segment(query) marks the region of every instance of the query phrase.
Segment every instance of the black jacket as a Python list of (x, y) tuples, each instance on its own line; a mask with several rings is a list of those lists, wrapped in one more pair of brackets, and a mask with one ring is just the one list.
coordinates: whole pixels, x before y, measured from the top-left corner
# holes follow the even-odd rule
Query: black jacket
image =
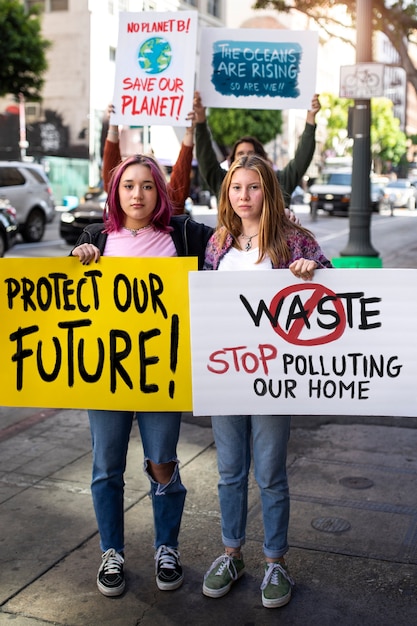
[[(213, 232), (212, 228), (208, 226), (194, 221), (187, 215), (178, 215), (171, 218), (170, 224), (174, 230), (170, 234), (179, 257), (198, 257), (198, 268), (200, 271), (203, 267), (206, 245)], [(84, 243), (90, 243), (95, 245), (103, 255), (108, 233), (103, 233), (104, 224), (91, 224), (84, 229), (79, 238), (75, 247)]]

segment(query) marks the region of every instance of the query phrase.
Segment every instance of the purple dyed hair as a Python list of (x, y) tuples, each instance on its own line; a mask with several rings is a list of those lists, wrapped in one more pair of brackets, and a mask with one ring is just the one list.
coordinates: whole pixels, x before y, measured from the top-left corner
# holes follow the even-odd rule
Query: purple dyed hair
[(154, 227), (163, 232), (170, 232), (172, 229), (169, 224), (173, 211), (172, 205), (168, 195), (166, 179), (163, 170), (155, 158), (149, 155), (138, 154), (125, 159), (114, 171), (110, 180), (107, 200), (104, 212), (105, 233), (114, 232), (120, 230), (124, 224), (125, 216), (120, 203), (119, 190), (120, 181), (126, 169), (132, 165), (143, 165), (149, 169), (154, 180), (157, 191), (157, 202), (151, 218), (151, 223)]

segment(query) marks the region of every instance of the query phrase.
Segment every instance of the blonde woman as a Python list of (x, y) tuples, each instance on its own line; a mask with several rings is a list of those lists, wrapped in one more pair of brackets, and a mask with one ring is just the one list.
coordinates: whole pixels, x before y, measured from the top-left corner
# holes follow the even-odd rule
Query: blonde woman
[[(244, 574), (245, 566), (242, 554), (247, 520), (248, 482), (252, 449), (255, 477), (259, 487), (263, 514), (265, 574), (261, 585), (263, 606), (274, 609), (290, 602), (293, 582), (288, 570), (284, 556), (288, 550), (287, 536), (290, 502), (286, 466), (287, 446), (289, 438), (291, 415), (225, 415), (212, 417), (212, 425), (217, 451), (219, 478), (218, 488), (221, 517), (222, 542), (226, 551), (214, 561), (204, 577), (203, 592), (207, 597), (219, 598), (226, 594), (234, 582)], [(312, 280), (315, 269), (331, 267), (331, 263), (324, 255), (312, 234), (301, 226), (288, 220), (285, 214), (285, 205), (276, 175), (268, 161), (256, 155), (249, 155), (232, 163), (221, 187), (218, 211), (218, 227), (210, 239), (206, 250), (204, 270), (235, 271), (243, 270), (266, 271), (288, 267), (295, 276), (305, 280)]]

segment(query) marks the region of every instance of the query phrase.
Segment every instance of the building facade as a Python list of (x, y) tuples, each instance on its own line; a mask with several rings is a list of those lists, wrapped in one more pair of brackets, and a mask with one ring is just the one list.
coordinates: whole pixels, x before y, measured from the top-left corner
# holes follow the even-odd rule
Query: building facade
[[(28, 155), (40, 160), (47, 156), (47, 166), (56, 170), (56, 183), (65, 177), (65, 170), (57, 169), (63, 158), (70, 160), (73, 168), (78, 167), (85, 172), (70, 190), (64, 184), (56, 193), (79, 195), (79, 187), (97, 185), (99, 180), (102, 143), (102, 128), (108, 106), (113, 97), (119, 12), (197, 10), (199, 26), (238, 28), (270, 28), (300, 30), (312, 29), (319, 30), (320, 45), (318, 55), (317, 92), (339, 93), (340, 66), (355, 64), (355, 33), (343, 7), (336, 8), (338, 18), (343, 24), (343, 40), (350, 37), (352, 46), (337, 38), (331, 38), (303, 14), (284, 14), (269, 10), (253, 11), (253, 0), (21, 0), (27, 8), (35, 4), (42, 6), (42, 35), (53, 43), (47, 53), (49, 67), (45, 77), (42, 103), (25, 103), (27, 134), (35, 127), (39, 129), (33, 142), (29, 141)], [(282, 168), (293, 155), (305, 122), (305, 111), (291, 110), (283, 112), (284, 127), (280, 139), (266, 148), (277, 166)], [(183, 129), (165, 127), (151, 127), (150, 144), (156, 156), (165, 162), (176, 161)], [(316, 135), (318, 144), (317, 157), (312, 165), (312, 176), (320, 158), (320, 146), (324, 141), (326, 129), (320, 119)], [(141, 137), (137, 130), (125, 131), (125, 140), (140, 143)], [(0, 112), (17, 106), (11, 98), (0, 103)], [(2, 153), (0, 158), (9, 158)]]

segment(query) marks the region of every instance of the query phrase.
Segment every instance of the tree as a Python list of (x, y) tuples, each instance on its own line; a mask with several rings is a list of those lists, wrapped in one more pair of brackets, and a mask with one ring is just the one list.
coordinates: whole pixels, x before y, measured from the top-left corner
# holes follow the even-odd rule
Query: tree
[[(397, 52), (401, 60), (401, 66), (405, 69), (407, 78), (417, 94), (417, 68), (408, 51), (407, 43), (417, 44), (417, 3), (413, 0), (373, 0), (372, 4), (373, 24), (373, 29), (385, 34)], [(330, 35), (340, 37), (340, 27), (344, 26), (332, 17), (331, 8), (337, 6), (344, 5), (351, 16), (354, 24), (356, 19), (356, 0), (349, 0), (341, 3), (335, 0), (257, 0), (254, 5), (255, 9), (273, 8), (280, 12), (288, 13), (293, 10), (300, 11), (312, 19), (326, 32)], [(336, 34), (334, 28), (338, 29)]]
[(11, 94), (15, 96), (22, 94), (26, 100), (37, 101), (41, 99), (41, 92), (44, 82), (43, 76), (47, 69), (46, 51), (51, 44), (41, 36), (41, 26), (38, 6), (33, 6), (27, 12), (19, 0), (0, 0), (0, 96)]
[(239, 137), (247, 135), (253, 136), (263, 143), (267, 143), (273, 139), (281, 132), (282, 126), (282, 116), (281, 111), (271, 110), (222, 109), (211, 108), (208, 113), (208, 121), (214, 139), (226, 156), (229, 149)]
[(389, 165), (398, 166), (405, 157), (407, 149), (407, 140), (406, 136), (400, 129), (400, 122), (393, 114), (393, 105), (391, 101), (385, 98), (376, 98), (371, 100), (371, 113), (372, 117), (371, 130), (371, 152), (375, 170), (379, 172), (385, 172), (390, 170)]
[(352, 143), (348, 136), (348, 116), (349, 106), (352, 106), (352, 100), (342, 99), (330, 93), (323, 93), (319, 95), (322, 108), (319, 115), (326, 125), (326, 137), (323, 148), (325, 154), (330, 154), (335, 152), (337, 156), (344, 156), (349, 153)]
[[(393, 116), (393, 105), (391, 101), (385, 98), (373, 98), (371, 102), (371, 155), (376, 173), (381, 173), (390, 170), (392, 166), (399, 165), (406, 151), (406, 136), (400, 129), (399, 120)], [(320, 97), (322, 109), (319, 115), (326, 118), (327, 134), (324, 146), (325, 152), (335, 151), (338, 155), (342, 156), (349, 153), (351, 148), (351, 142), (347, 142), (348, 111), (354, 101), (324, 93)]]

